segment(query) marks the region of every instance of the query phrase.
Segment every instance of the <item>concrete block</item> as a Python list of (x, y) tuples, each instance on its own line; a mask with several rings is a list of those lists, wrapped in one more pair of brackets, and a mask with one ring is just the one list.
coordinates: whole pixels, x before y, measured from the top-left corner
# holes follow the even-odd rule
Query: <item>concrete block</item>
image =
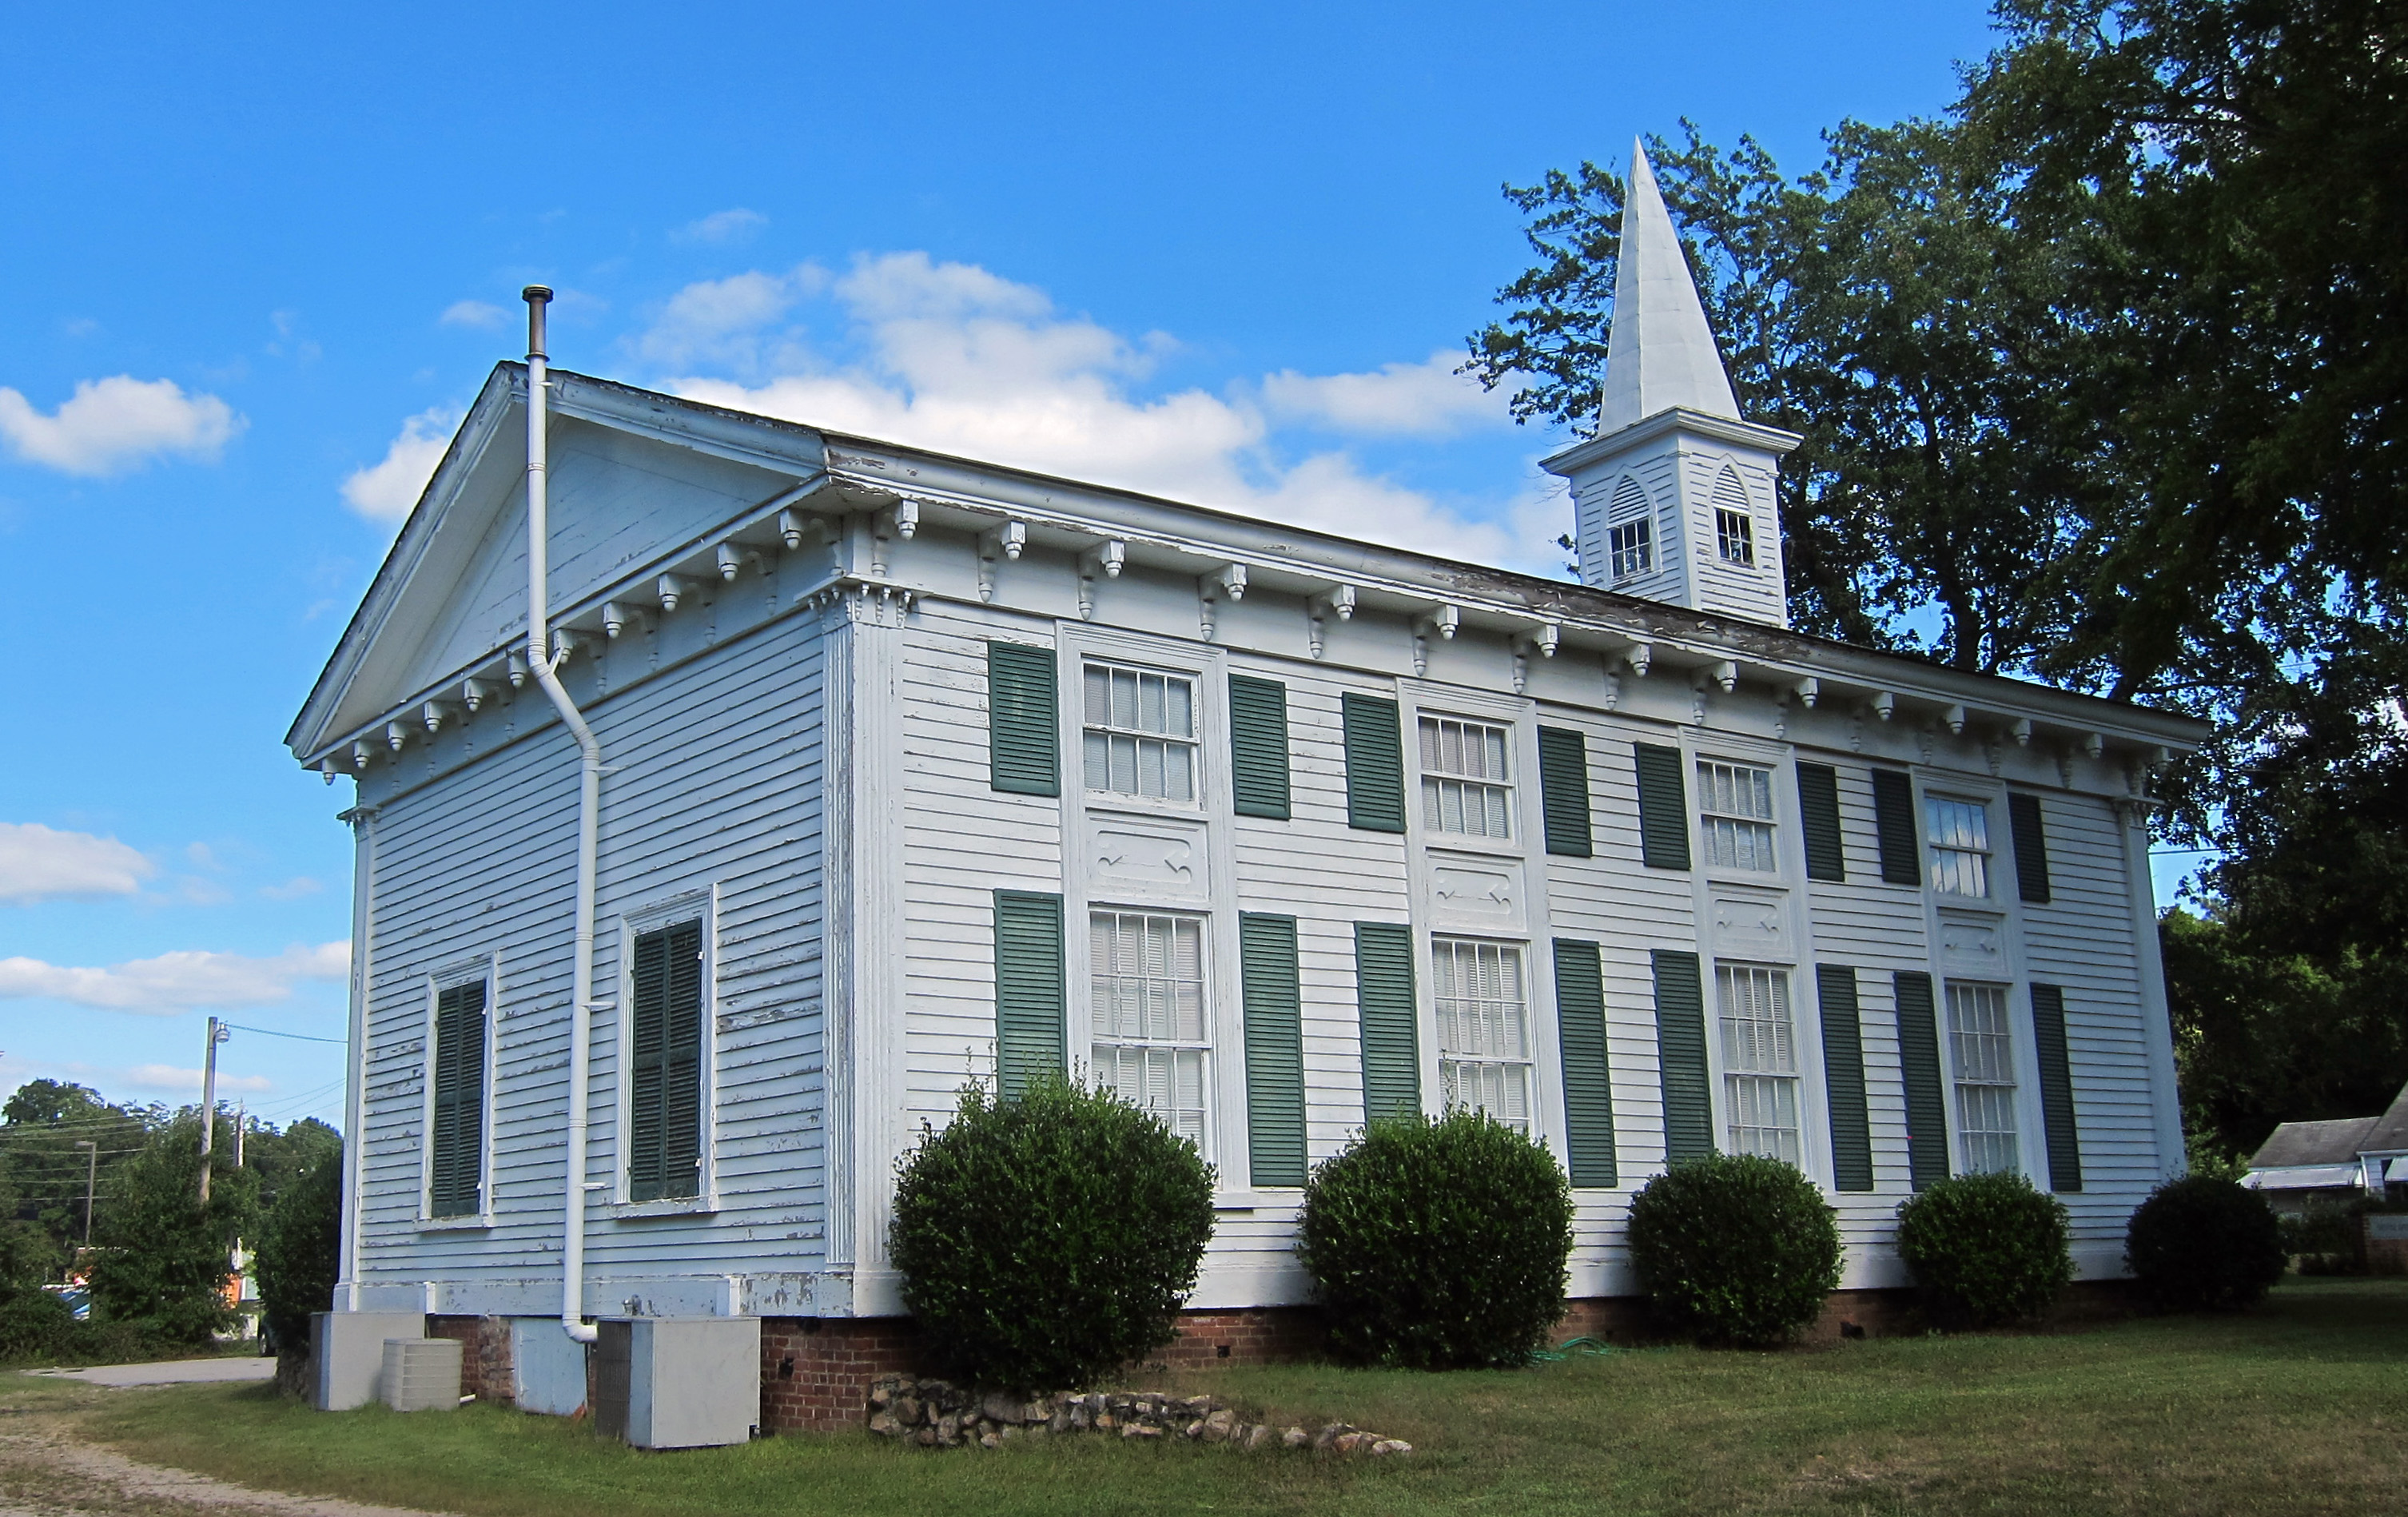
[(346, 1410), (366, 1406), (378, 1399), (385, 1340), (390, 1338), (420, 1338), (426, 1333), (426, 1318), (423, 1312), (319, 1312), (311, 1317), (311, 1350), (314, 1372), (312, 1406), (319, 1410)]
[(462, 1392), (463, 1344), (456, 1338), (444, 1338), (398, 1337), (384, 1340), (379, 1390), (380, 1399), (395, 1411), (456, 1410)]
[(597, 1325), (595, 1416), (597, 1431), (642, 1448), (664, 1449), (729, 1445), (746, 1442), (760, 1420), (760, 1320), (750, 1317), (606, 1319)]
[(568, 1417), (587, 1407), (587, 1346), (569, 1338), (557, 1318), (511, 1318), (509, 1323), (513, 1399), (520, 1411)]

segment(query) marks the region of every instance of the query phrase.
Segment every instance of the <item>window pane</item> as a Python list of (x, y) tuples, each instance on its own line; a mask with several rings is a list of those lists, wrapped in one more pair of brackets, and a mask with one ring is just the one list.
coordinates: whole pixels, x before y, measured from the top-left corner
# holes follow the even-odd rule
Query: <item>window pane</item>
[(1988, 896), (1986, 807), (1979, 803), (1937, 796), (1925, 797), (1926, 828), (1929, 840), (1929, 888), (1939, 893), (1981, 897)]
[(1799, 1101), (1798, 1062), (1786, 970), (1772, 967), (1718, 965), (1716, 978), (1725, 1081), (1727, 1147), (1728, 1152), (1761, 1154), (1799, 1165), (1802, 1152)]
[(1770, 771), (1760, 767), (1701, 760), (1697, 766), (1701, 829), (1710, 867), (1770, 873), (1778, 869)]
[(1092, 1063), (1097, 1083), (1158, 1114), (1175, 1132), (1202, 1145), (1205, 1139), (1208, 1038), (1204, 1011), (1201, 923), (1191, 918), (1142, 913), (1099, 911), (1090, 914), (1090, 953), (1094, 1037)]
[(1442, 1101), (1481, 1110), (1521, 1130), (1528, 1130), (1530, 1073), (1524, 960), (1519, 946), (1441, 939), (1433, 942), (1433, 988), (1438, 1018)]
[(2014, 1054), (2006, 989), (2000, 986), (1951, 983), (1947, 989), (1951, 1050), (1955, 1065), (1959, 1144), (1966, 1168), (1978, 1171), (2015, 1169), (2019, 1166)]
[(1082, 749), (1084, 779), (1088, 789), (1162, 799), (1192, 801), (1196, 794), (1193, 681), (1179, 676), (1091, 665), (1086, 667)]
[(1510, 751), (1507, 729), (1500, 726), (1425, 716), (1419, 722), (1419, 745), (1422, 762), (1425, 823), (1431, 831), (1502, 838), (1511, 837)]

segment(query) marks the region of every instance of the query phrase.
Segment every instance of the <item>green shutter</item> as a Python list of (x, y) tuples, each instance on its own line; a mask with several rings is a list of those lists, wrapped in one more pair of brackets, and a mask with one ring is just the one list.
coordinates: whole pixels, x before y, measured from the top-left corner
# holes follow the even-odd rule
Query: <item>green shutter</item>
[(1819, 964), (1816, 968), (1835, 1189), (1844, 1192), (1870, 1192), (1874, 1187), (1860, 1030), (1860, 1012), (1854, 967)]
[(1538, 732), (1546, 853), (1556, 855), (1585, 858), (1593, 856), (1589, 781), (1584, 738), (1580, 731), (1541, 726)]
[(1652, 953), (1658, 1038), (1659, 1069), (1668, 1163), (1703, 1156), (1714, 1152), (1700, 963), (1695, 952), (1657, 950)]
[(1837, 792), (1836, 771), (1831, 766), (1800, 762), (1795, 766), (1807, 876), (1811, 880), (1842, 882), (1845, 879), (1844, 853)]
[(1422, 1109), (1417, 1037), (1417, 1009), (1411, 929), (1405, 925), (1360, 922), (1354, 925), (1366, 1123), (1402, 1113), (1419, 1113)]
[(701, 1138), (702, 963), (701, 922), (697, 919), (642, 934), (635, 941), (630, 1009), (629, 1130), (626, 1138), (629, 1198), (640, 1202), (698, 1195)]
[(1232, 785), (1235, 811), (1237, 815), (1284, 820), (1291, 819), (1290, 768), (1285, 685), (1274, 680), (1233, 674), (1228, 678)]
[(1065, 926), (1063, 898), (1058, 894), (998, 890), (994, 894), (998, 1086), (1001, 1096), (1018, 1096), (1034, 1074), (1067, 1072)]
[(1912, 1186), (1918, 1191), (1949, 1176), (1950, 1169), (1932, 976), (1923, 971), (1898, 971), (1894, 979), (1898, 1028), (1905, 1096)]
[(1251, 1183), (1256, 1186), (1301, 1186), (1306, 1181), (1307, 1156), (1297, 920), (1289, 916), (1244, 913), (1240, 916), (1240, 930)]
[(2053, 1192), (2073, 1194), (2083, 1190), (2080, 1151), (2071, 1086), (2062, 987), (2034, 983), (2030, 989), (2050, 1183)]
[(1905, 771), (1876, 768), (1871, 770), (1879, 852), (1884, 882), (1903, 885), (1920, 885), (1923, 881), (1919, 843), (1911, 778)]
[(1618, 1183), (1607, 1032), (1598, 947), (1591, 942), (1555, 939), (1553, 948), (1566, 1119), (1568, 1172), (1575, 1187), (1612, 1187)]
[(433, 1131), (429, 1141), (429, 1212), (437, 1218), (480, 1213), (483, 1125), (485, 1044), (485, 983), (480, 980), (445, 989), (437, 996)]
[(1056, 658), (1052, 650), (1022, 643), (991, 641), (987, 645), (992, 790), (1052, 797), (1060, 794)]
[(2049, 904), (2052, 897), (2042, 804), (2038, 795), (2012, 792), (2007, 798), (2019, 898), (2026, 903)]
[(1346, 692), (1341, 704), (1346, 764), (1349, 826), (1360, 829), (1401, 833), (1406, 830), (1399, 708), (1395, 701)]
[(1691, 867), (1688, 823), (1681, 754), (1677, 749), (1641, 743), (1634, 746), (1641, 823), (1642, 863), (1649, 867), (1685, 871)]

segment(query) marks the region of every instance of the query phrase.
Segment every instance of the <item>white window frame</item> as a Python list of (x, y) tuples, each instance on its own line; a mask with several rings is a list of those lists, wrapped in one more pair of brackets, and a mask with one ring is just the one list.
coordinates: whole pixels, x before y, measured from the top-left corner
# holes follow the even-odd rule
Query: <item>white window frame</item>
[[(1720, 506), (1713, 506), (1717, 557), (1721, 562), (1736, 567), (1753, 569), (1759, 566), (1755, 544), (1753, 513)], [(1742, 552), (1735, 555), (1730, 550), (1735, 541)]]
[[(1517, 721), (1416, 707), (1412, 724), (1417, 795), (1423, 836), (1442, 847), (1463, 840), (1488, 846), (1511, 846), (1519, 840), (1517, 766), (1519, 760), (1520, 724)], [(1487, 773), (1484, 761), (1482, 770), (1432, 768), (1425, 737), (1430, 728), (1438, 729), (1441, 749), (1448, 727), (1498, 735), (1503, 741), (1496, 775)], [(1457, 809), (1475, 794), (1481, 796), (1484, 831), (1448, 829), (1440, 824), (1434, 813), (1442, 813), (1448, 787), (1455, 787)], [(1492, 795), (1502, 814), (1503, 832), (1484, 831)]]
[[(495, 952), (453, 961), (424, 977), (423, 1020), (422, 1086), (417, 1218), (422, 1232), (490, 1228), (494, 1222), (493, 1170), (494, 1131), (498, 1104), (495, 1088), (500, 1021), (500, 955)], [(436, 1090), (437, 1024), (440, 994), (461, 985), (480, 982), (484, 985), (486, 1026), (481, 1076), (484, 1115), (480, 1124), (479, 1164), (479, 1211), (439, 1218), (431, 1210)]]
[[(1734, 875), (1780, 877), (1785, 873), (1781, 809), (1774, 765), (1700, 751), (1692, 757), (1689, 780), (1697, 794), (1696, 807), (1698, 841), (1708, 870)], [(1709, 769), (1746, 773), (1762, 779), (1763, 813), (1715, 808), (1709, 780)], [(1734, 859), (1742, 852), (1739, 842), (1742, 836), (1756, 839), (1748, 848), (1763, 862), (1756, 864), (1724, 863), (1717, 858), (1718, 834), (1729, 837)]]
[[(1442, 932), (1428, 936), (1426, 959), (1441, 1105), (1475, 1107), (1531, 1136), (1541, 1136), (1541, 1091), (1535, 1049), (1536, 998), (1533, 988), (1534, 955), (1526, 942)], [(1500, 964), (1511, 958), (1518, 983), (1514, 1032), (1520, 1042), (1518, 1053), (1505, 1048), (1466, 1048), (1459, 1031), (1451, 1041), (1450, 1029), (1455, 1023), (1445, 1002), (1489, 1002), (1496, 997), (1448, 995), (1439, 968), (1441, 953), (1458, 965), (1467, 950), (1477, 964), (1484, 953), (1495, 952)], [(1488, 1105), (1485, 1075), (1476, 1100), (1457, 1100), (1463, 1068), (1496, 1071), (1497, 1093), (1508, 1095), (1517, 1085), (1523, 1107), (1518, 1118), (1512, 1113), (1510, 1099), (1502, 1101), (1503, 1112)]]
[[(1204, 809), (1208, 792), (1204, 773), (1204, 707), (1214, 684), (1201, 670), (1162, 665), (1093, 648), (1080, 648), (1075, 654), (1074, 761), (1080, 793), (1099, 804), (1134, 804), (1191, 811)], [(1113, 724), (1109, 718), (1101, 724), (1090, 721), (1087, 706), (1088, 677), (1091, 671), (1127, 676), (1184, 683), (1188, 695), (1188, 736), (1184, 738)], [(1137, 746), (1141, 758), (1144, 744), (1156, 744), (1164, 750), (1184, 749), (1187, 758), (1188, 795), (1149, 795), (1142, 791), (1094, 786), (1088, 782), (1087, 750), (1091, 734), (1125, 740)]]
[(1610, 577), (1614, 583), (1624, 582), (1655, 572), (1652, 512), (1608, 524), (1607, 528)]
[[(1213, 917), (1203, 910), (1095, 901), (1086, 906), (1087, 970), (1085, 1053), (1092, 1082), (1117, 1089), (1117, 1082), (1106, 1082), (1096, 1060), (1098, 1046), (1173, 1053), (1189, 1053), (1198, 1055), (1199, 1131), (1193, 1135), (1207, 1163), (1214, 1158), (1221, 1104), (1215, 1083), (1220, 1077), (1214, 1037)], [(1193, 926), (1197, 935), (1198, 1038), (1195, 1038), (1106, 1037), (1095, 961), (1098, 946), (1098, 917), (1160, 920)]]
[[(2025, 1172), (2029, 1123), (2025, 1109), (2024, 1041), (2016, 1036), (2015, 990), (2013, 985), (1991, 980), (1951, 978), (1942, 982), (1941, 1006), (1948, 1067), (1951, 1143), (1956, 1152), (1956, 1172)], [(1978, 1164), (1975, 1157), (1971, 1090), (1999, 1093), (1979, 1102), (1992, 1115), (2002, 1109), (2011, 1127), (1985, 1126), (1978, 1134), (1988, 1146), (2004, 1138), (2007, 1162), (1998, 1163), (1994, 1147), (1988, 1147)], [(1973, 996), (1995, 997), (1996, 1028), (1969, 1032), (1960, 1026), (1959, 1008)], [(1969, 1037), (1996, 1044), (1996, 1058), (1978, 1070), (1969, 1070), (1966, 1051)]]
[[(1987, 900), (1995, 898), (1995, 872), (1992, 866), (1996, 854), (1989, 826), (1990, 801), (1966, 794), (1927, 789), (1923, 794), (1920, 822), (1925, 850), (1924, 868), (1927, 886), (1934, 895), (1969, 900)], [(1978, 848), (1942, 842), (1933, 810), (1942, 806), (1960, 807), (1979, 820), (1981, 837)], [(1978, 872), (1982, 888), (1977, 893), (1942, 881), (1961, 879), (1965, 860)]]
[[(1713, 962), (1714, 1038), (1721, 1150), (1727, 1153), (1765, 1153), (1766, 1145), (1743, 1146), (1740, 1129), (1790, 1133), (1796, 1151), (1768, 1154), (1812, 1174), (1813, 1151), (1809, 1140), (1813, 1108), (1807, 1086), (1807, 1048), (1800, 1024), (1796, 969), (1791, 966), (1748, 961)], [(1765, 1023), (1764, 1018), (1734, 1018), (1732, 986), (1744, 978), (1753, 985), (1756, 976), (1773, 988), (1772, 998), (1779, 1008), (1778, 1040), (1785, 1045), (1787, 1068), (1759, 1052), (1742, 1054), (1738, 1029)], [(1764, 1122), (1743, 1122), (1742, 1088), (1752, 1095), (1785, 1094), (1789, 1122), (1785, 1127)]]
[[(620, 915), (617, 923), (618, 956), (614, 1014), (614, 1119), (610, 1153), (609, 1202), (599, 1209), (606, 1215), (634, 1217), (707, 1213), (718, 1210), (718, 1096), (721, 1081), (718, 995), (720, 885), (716, 882), (659, 898)], [(632, 1119), (632, 1018), (635, 944), (639, 936), (699, 918), (703, 958), (698, 1107), (700, 1171), (696, 1195), (636, 1202), (631, 1197), (627, 1139)]]

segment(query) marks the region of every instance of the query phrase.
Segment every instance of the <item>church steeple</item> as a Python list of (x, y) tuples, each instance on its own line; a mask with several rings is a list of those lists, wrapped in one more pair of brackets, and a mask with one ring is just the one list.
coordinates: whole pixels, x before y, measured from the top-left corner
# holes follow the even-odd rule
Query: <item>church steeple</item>
[(1570, 481), (1577, 517), (1576, 539), (1582, 582), (1651, 599), (1779, 625), (1788, 624), (1775, 487), (1778, 459), (1802, 440), (1798, 436), (1742, 420), (1682, 247), (1643, 150), (1635, 142), (1623, 219), (1607, 364), (1596, 436), (1544, 461), (1543, 466)]

